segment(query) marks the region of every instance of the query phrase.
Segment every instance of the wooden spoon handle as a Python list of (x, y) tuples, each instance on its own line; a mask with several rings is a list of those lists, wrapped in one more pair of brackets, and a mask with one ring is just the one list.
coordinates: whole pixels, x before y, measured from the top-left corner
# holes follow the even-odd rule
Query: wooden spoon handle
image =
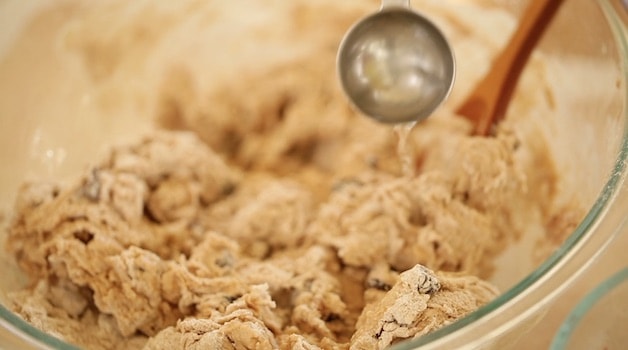
[(508, 45), (494, 61), (491, 69), (457, 110), (458, 114), (464, 116), (474, 123), (474, 133), (478, 135), (487, 135), (493, 126), (503, 118), (508, 104), (524, 66), (542, 34), (556, 12), (563, 0), (530, 0), (527, 9), (520, 18), (520, 22)]

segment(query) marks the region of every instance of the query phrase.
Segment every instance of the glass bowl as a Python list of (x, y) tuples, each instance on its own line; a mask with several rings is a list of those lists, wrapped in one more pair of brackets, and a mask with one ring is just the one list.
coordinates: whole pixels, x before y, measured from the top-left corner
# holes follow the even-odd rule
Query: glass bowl
[(597, 286), (578, 303), (561, 326), (551, 345), (551, 350), (576, 349), (621, 349), (628, 341), (628, 334), (625, 330), (628, 322), (628, 315), (625, 311), (625, 307), (628, 300), (628, 268), (624, 268), (607, 279)]
[[(418, 339), (397, 345), (396, 349), (508, 348), (517, 344), (543, 318), (548, 306), (600, 255), (616, 235), (627, 230), (628, 186), (626, 180), (628, 156), (628, 120), (626, 79), (628, 51), (626, 25), (628, 17), (624, 3), (618, 0), (570, 0), (565, 2), (537, 49), (547, 57), (546, 69), (549, 79), (560, 83), (563, 90), (551, 98), (557, 112), (551, 119), (536, 115), (534, 122), (543, 126), (542, 131), (560, 174), (565, 175), (557, 190), (568, 200), (575, 192), (588, 210), (569, 235), (540, 265), (534, 258), (536, 247), (525, 240), (500, 256), (500, 265), (491, 280), (504, 291), (498, 298), (454, 323)], [(0, 155), (4, 168), (0, 175), (0, 199), (4, 214), (0, 218), (0, 224), (7, 225), (17, 188), (23, 179), (34, 176), (61, 180), (81, 169), (106, 145), (127, 140), (142, 131), (150, 129), (150, 118), (137, 115), (150, 115), (150, 106), (140, 97), (122, 92), (109, 96), (109, 102), (123, 100), (130, 108), (107, 113), (107, 104), (94, 111), (92, 95), (65, 89), (63, 72), (46, 70), (46, 64), (53, 60), (59, 43), (45, 31), (48, 25), (62, 20), (72, 8), (61, 4), (53, 15), (43, 20), (36, 16), (37, 10), (52, 6), (47, 2), (0, 1), (0, 22), (5, 27), (0, 36), (0, 56), (4, 65), (12, 59), (14, 70), (0, 65), (0, 80), (12, 80), (16, 84), (0, 84)], [(25, 283), (17, 268), (2, 250), (0, 263), (3, 276), (0, 297), (0, 348), (23, 349), (69, 349), (73, 347), (31, 326), (6, 308), (7, 294)], [(477, 0), (487, 6), (505, 7), (515, 15), (521, 12), (524, 2)], [(39, 45), (19, 39), (24, 28), (38, 34), (45, 43)], [(528, 108), (516, 93), (509, 113), (519, 112)], [(23, 58), (7, 58), (15, 46), (30, 54)], [(534, 77), (523, 71), (522, 83), (533, 84)], [(130, 86), (143, 83), (132, 79), (122, 80)], [(63, 68), (71, 71), (77, 68), (66, 62)], [(36, 86), (24, 79), (19, 77), (35, 78)], [(454, 90), (451, 99), (460, 99)], [(74, 81), (79, 87), (86, 82)], [(57, 97), (47, 100), (48, 93)]]

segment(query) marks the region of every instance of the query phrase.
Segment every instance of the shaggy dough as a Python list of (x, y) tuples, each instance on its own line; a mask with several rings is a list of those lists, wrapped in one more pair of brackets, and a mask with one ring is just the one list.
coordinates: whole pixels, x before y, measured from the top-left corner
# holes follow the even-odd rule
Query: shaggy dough
[[(131, 9), (125, 1), (77, 9), (69, 28), (62, 27), (67, 51), (74, 54), (103, 95), (119, 85), (129, 89), (127, 78), (145, 66), (159, 66), (163, 81), (154, 85), (154, 112), (161, 128), (131, 144), (113, 147), (105, 157), (71, 183), (26, 182), (20, 190), (6, 245), (33, 285), (12, 295), (12, 308), (31, 324), (64, 340), (89, 349), (378, 349), (428, 333), (460, 318), (496, 297), (499, 292), (485, 280), (491, 276), (495, 256), (522, 234), (527, 218), (541, 209), (534, 191), (555, 178), (527, 177), (533, 169), (517, 157), (526, 147), (525, 138), (514, 131), (511, 119), (503, 121), (493, 137), (471, 137), (469, 123), (451, 112), (467, 87), (477, 80), (515, 22), (508, 15), (477, 2), (422, 1), (423, 12), (434, 14), (466, 61), (461, 65), (462, 90), (456, 90), (445, 106), (410, 132), (406, 155), (399, 156), (395, 131), (354, 113), (338, 88), (333, 66), (337, 42), (351, 23), (379, 5), (369, 0), (349, 3), (248, 1), (264, 8), (252, 23), (262, 22), (269, 10), (279, 12), (279, 43), (295, 42), (294, 52), (238, 72), (237, 80), (225, 73), (230, 62), (215, 51), (216, 67), (204, 76), (193, 61), (140, 65), (148, 57), (158, 56), (159, 48), (179, 45), (181, 36), (225, 16), (213, 2), (188, 0), (155, 7), (152, 1), (139, 1)], [(409, 157), (415, 175), (403, 174), (400, 158)], [(275, 27), (261, 27), (252, 32), (276, 39)], [(191, 44), (182, 56), (193, 60), (196, 47)], [(109, 12), (127, 13), (112, 23)], [(468, 15), (483, 16), (481, 21), (469, 19)], [(237, 47), (238, 40), (224, 40)]]
[[(291, 348), (384, 347), (396, 340), (423, 334), (466, 314), (499, 294), (494, 288), (469, 274), (479, 271), (480, 256), (487, 256), (490, 239), (482, 233), (493, 229), (467, 207), (452, 202), (435, 175), (408, 178), (385, 174), (370, 174), (337, 187), (316, 213), (314, 196), (298, 181), (238, 173), (190, 132), (164, 132), (154, 133), (136, 144), (112, 150), (109, 156), (67, 189), (42, 183), (25, 184), (16, 205), (18, 215), (11, 228), (8, 245), (23, 270), (37, 281), (36, 287), (13, 295), (14, 309), (34, 324), (69, 341), (92, 348), (140, 345), (149, 337), (146, 349), (195, 348), (206, 347), (260, 349)], [(438, 220), (458, 222), (467, 226), (466, 242), (457, 236), (465, 233), (438, 226)], [(419, 262), (443, 270), (465, 271), (464, 277), (436, 276)], [(411, 307), (413, 314), (400, 316), (403, 330), (391, 329), (391, 317)], [(86, 323), (96, 331), (88, 339), (78, 329)], [(348, 305), (349, 299), (358, 297), (357, 305)], [(453, 209), (444, 210), (442, 199)], [(425, 230), (430, 239), (421, 241)]]

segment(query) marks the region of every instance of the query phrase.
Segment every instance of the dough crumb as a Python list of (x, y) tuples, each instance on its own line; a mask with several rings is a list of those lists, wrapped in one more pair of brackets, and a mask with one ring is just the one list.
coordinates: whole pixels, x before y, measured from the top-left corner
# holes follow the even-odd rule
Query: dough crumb
[(431, 331), (451, 323), (491, 300), (499, 294), (498, 290), (488, 283), (474, 277), (453, 275), (444, 273), (436, 273), (420, 264), (400, 274), (399, 280), (379, 301), (367, 304), (358, 320), (356, 332), (351, 340), (351, 349), (383, 349), (402, 340), (419, 337)]

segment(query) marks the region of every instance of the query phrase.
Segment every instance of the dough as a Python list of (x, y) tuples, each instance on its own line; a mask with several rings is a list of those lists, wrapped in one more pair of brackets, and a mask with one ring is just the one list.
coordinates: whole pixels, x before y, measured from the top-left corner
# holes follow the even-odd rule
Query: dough
[(470, 276), (458, 276), (442, 273), (437, 275), (432, 271), (421, 265), (416, 266), (400, 274), (399, 279), (393, 287), (378, 301), (368, 304), (363, 311), (357, 323), (357, 329), (351, 340), (351, 349), (382, 349), (396, 342), (400, 339), (415, 338), (450, 323), (462, 315), (472, 311), (491, 300), (498, 292), (495, 288), (486, 282)]

